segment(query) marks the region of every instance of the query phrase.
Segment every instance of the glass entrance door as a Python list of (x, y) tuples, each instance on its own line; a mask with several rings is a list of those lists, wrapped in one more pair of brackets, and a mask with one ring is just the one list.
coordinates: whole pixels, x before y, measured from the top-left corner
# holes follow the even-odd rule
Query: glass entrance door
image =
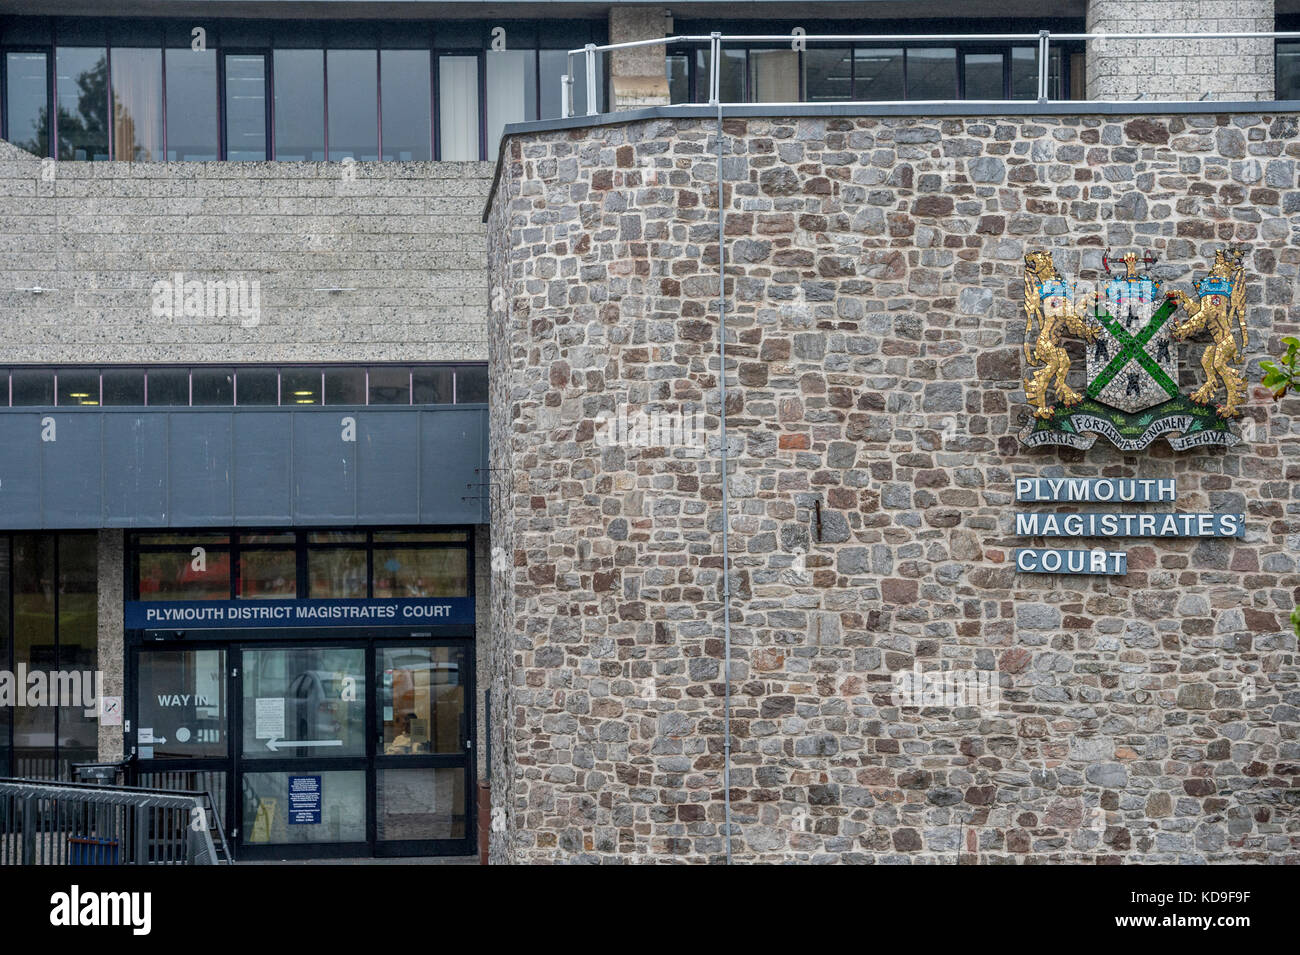
[(401, 856), (474, 853), (473, 656), (471, 640), (383, 638), (355, 630), (353, 639), (288, 641), (235, 640), (217, 645), (145, 644), (131, 655), (134, 704), (129, 732), (138, 784), (177, 789), (203, 788), (212, 793), (236, 855), (245, 858)]
[(452, 851), (469, 839), (471, 730), (469, 705), (470, 667), (468, 644), (420, 645), (381, 645), (376, 648), (376, 851), (382, 854), (439, 853)]
[(369, 854), (367, 832), (366, 647), (329, 645), (325, 646), (245, 647), (241, 649), (238, 765), (241, 818), (239, 829), (240, 848), (277, 847), (282, 855), (302, 855), (301, 848), (329, 845), (333, 854)]

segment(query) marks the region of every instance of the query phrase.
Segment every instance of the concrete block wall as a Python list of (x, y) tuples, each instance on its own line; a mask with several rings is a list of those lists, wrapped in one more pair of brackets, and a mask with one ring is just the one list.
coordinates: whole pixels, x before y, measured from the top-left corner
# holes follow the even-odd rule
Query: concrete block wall
[[(1086, 61), (1088, 100), (1135, 100), (1141, 95), (1148, 100), (1197, 100), (1208, 94), (1207, 100), (1269, 101), (1275, 98), (1275, 68), (1274, 43), (1271, 39), (1207, 40), (1110, 40), (1088, 43)], [(1200, 32), (1254, 32), (1275, 30), (1274, 0), (1087, 0), (1087, 31), (1117, 33)]]
[[(6, 319), (6, 333), (0, 341), (0, 362), (259, 362), (484, 360), (486, 356), (486, 242), (481, 216), (493, 166), (480, 162), (360, 163), (99, 163), (42, 161), (5, 143), (0, 153), (0, 314)], [(260, 315), (254, 324), (234, 317), (156, 316), (151, 308), (155, 281), (171, 281), (178, 271), (187, 280), (257, 281), (260, 288)], [(37, 286), (52, 290), (39, 295), (19, 290)]]
[[(921, 863), (1300, 862), (1300, 657), (1288, 616), (1300, 598), (1300, 397), (1276, 403), (1256, 385), (1237, 448), (1174, 453), (1161, 440), (1142, 453), (1023, 448), (1015, 437), (1029, 414), (1022, 383), (1024, 253), (1049, 248), (1067, 279), (1097, 280), (1104, 250), (1151, 249), (1166, 287), (1189, 289), (1225, 244), (1248, 247), (1249, 381), (1259, 382), (1258, 360), (1300, 329), (1300, 117), (1269, 113), (918, 118), (798, 116), (726, 120), (722, 138), (727, 257), (732, 661), (731, 676), (733, 850), (737, 861)], [(492, 836), (494, 859), (542, 862), (716, 862), (724, 858), (722, 545), (717, 286), (717, 129), (711, 120), (654, 119), (512, 137), (489, 221), (493, 285), (491, 455), (512, 489), (493, 529), (512, 566), (493, 575), (494, 801), (504, 826)], [(1010, 560), (1016, 546), (1071, 544), (1015, 537), (1014, 476), (1175, 477), (1177, 503), (1133, 509), (1244, 512), (1243, 540), (1123, 539), (1129, 571), (1121, 578), (1018, 574)], [(904, 705), (894, 693), (899, 676), (918, 667), (987, 675), (1002, 694), (996, 708)], [(702, 414), (705, 449), (667, 440), (613, 441), (608, 422), (621, 408)], [(1184, 392), (1200, 383), (1200, 343), (1181, 347)]]
[[(615, 111), (670, 103), (665, 67), (665, 49), (661, 44), (611, 52), (609, 59), (610, 93)], [(636, 6), (619, 4), (611, 6), (609, 12), (609, 43), (621, 43), (670, 36), (673, 21), (666, 6)], [(583, 82), (583, 74), (580, 69), (577, 82)]]

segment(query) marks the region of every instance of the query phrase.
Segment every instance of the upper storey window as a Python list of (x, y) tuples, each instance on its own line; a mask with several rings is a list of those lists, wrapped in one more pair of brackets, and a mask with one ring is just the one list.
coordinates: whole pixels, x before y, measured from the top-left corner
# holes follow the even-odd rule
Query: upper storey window
[[(212, 21), (199, 36), (191, 36), (192, 23), (169, 20), (99, 22), (69, 19), (25, 21), (21, 32), (0, 26), (0, 136), (34, 153), (69, 160), (394, 161), (494, 159), (502, 131), (510, 123), (561, 116), (561, 77), (569, 68), (568, 49), (604, 40), (598, 21), (484, 22)], [(586, 113), (585, 75), (573, 87), (575, 111)], [(597, 107), (605, 104), (604, 57), (598, 57)], [(584, 58), (574, 57), (575, 73)]]

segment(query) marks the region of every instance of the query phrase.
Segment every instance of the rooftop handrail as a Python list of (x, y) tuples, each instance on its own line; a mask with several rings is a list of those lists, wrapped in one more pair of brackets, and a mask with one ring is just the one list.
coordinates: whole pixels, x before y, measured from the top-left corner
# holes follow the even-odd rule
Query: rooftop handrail
[[(562, 118), (573, 117), (573, 57), (581, 55), (585, 58), (586, 115), (598, 115), (596, 55), (600, 53), (652, 46), (667, 46), (677, 44), (706, 43), (710, 45), (708, 106), (719, 106), (721, 49), (724, 44), (790, 42), (794, 44), (840, 42), (917, 43), (934, 42), (1034, 42), (1038, 44), (1037, 100), (1048, 103), (1050, 45), (1052, 41), (1065, 42), (1129, 41), (1136, 40), (1300, 39), (1300, 31), (1232, 31), (1135, 33), (1131, 32), (1057, 33), (1041, 30), (1035, 33), (1004, 33), (982, 34), (958, 33), (926, 34), (818, 34), (800, 33), (778, 34), (682, 34), (666, 37), (605, 44), (590, 43), (567, 52), (568, 72), (560, 77)], [(922, 102), (951, 103), (957, 100), (889, 101), (890, 102)], [(986, 103), (1016, 102), (1012, 100), (979, 100)]]

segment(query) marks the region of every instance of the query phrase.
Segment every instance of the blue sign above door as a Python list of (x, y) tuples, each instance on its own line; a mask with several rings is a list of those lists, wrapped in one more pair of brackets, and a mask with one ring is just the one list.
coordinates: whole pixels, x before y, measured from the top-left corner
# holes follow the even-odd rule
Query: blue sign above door
[(474, 600), (469, 597), (452, 598), (301, 599), (170, 601), (126, 601), (124, 616), (126, 630), (141, 630), (356, 627), (361, 626), (474, 626)]

